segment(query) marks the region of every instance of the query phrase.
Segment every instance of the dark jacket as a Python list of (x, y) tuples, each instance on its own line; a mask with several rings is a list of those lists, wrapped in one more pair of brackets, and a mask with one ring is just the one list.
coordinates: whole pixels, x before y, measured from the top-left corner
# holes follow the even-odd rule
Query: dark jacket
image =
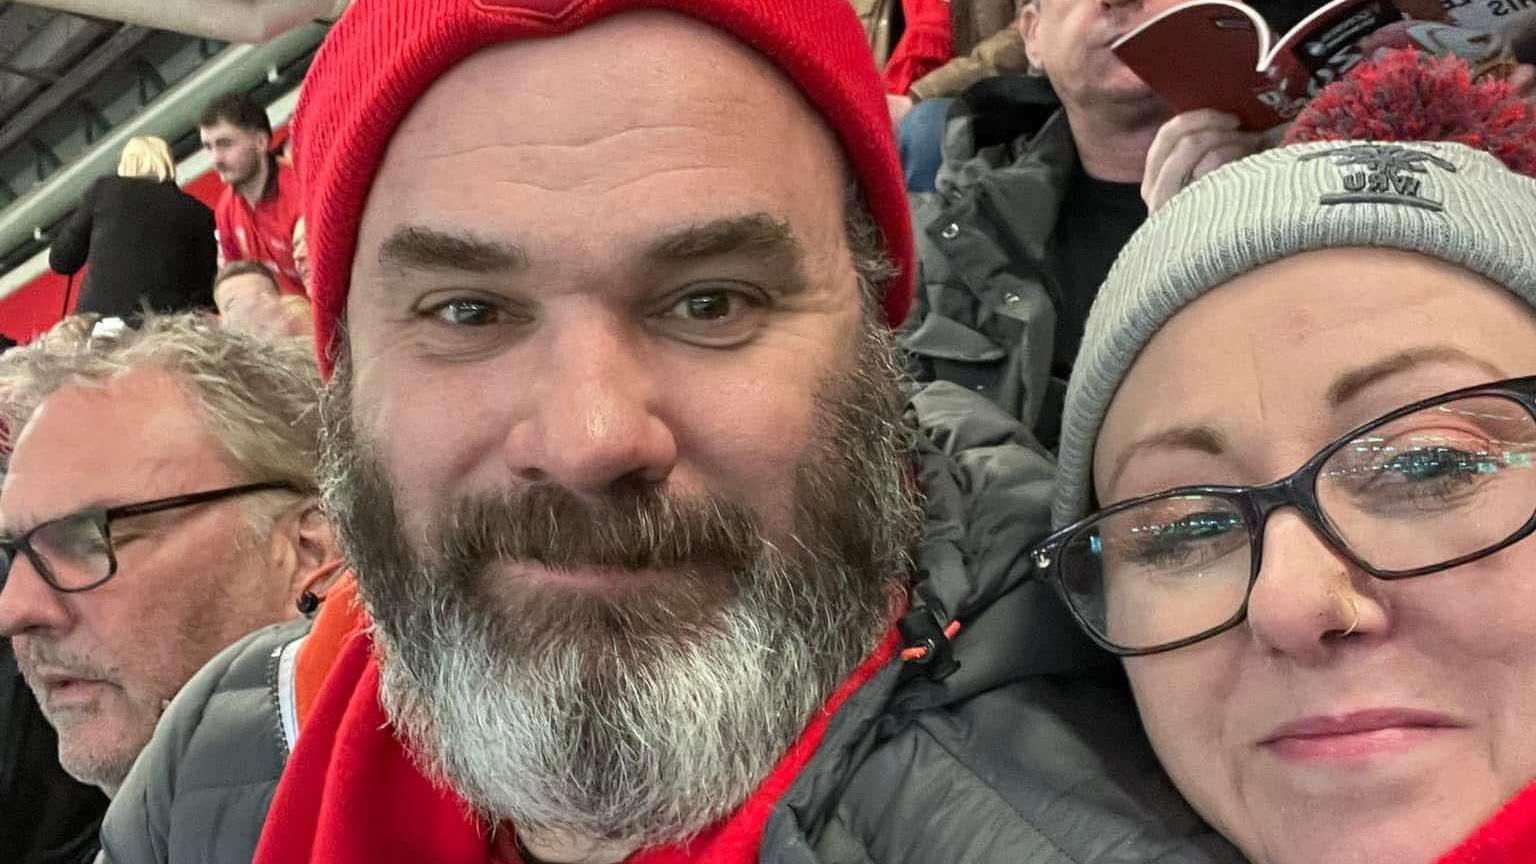
[[(1172, 786), (1149, 748), (1118, 663), (1088, 643), (1048, 585), (1031, 580), (1026, 548), (1046, 531), (1055, 465), (1017, 420), (955, 384), (940, 382), (919, 390), (908, 406), (917, 429), (917, 472), (926, 496), (925, 527), (911, 611), (902, 623), (913, 645), (929, 638), (939, 647), (927, 664), (895, 664), (855, 694), (834, 719), (814, 759), (783, 798), (767, 825), (760, 861), (789, 864), (1242, 864), (1237, 852), (1192, 812)], [(940, 631), (951, 620), (963, 627), (948, 643)]]
[(1049, 246), (1077, 158), (1067, 119), (1045, 78), (1016, 76), (985, 80), (966, 91), (951, 109), (944, 140), (944, 162), (937, 179), (937, 192), (913, 196), (913, 215), (919, 262), (919, 287), (900, 341), (911, 357), (911, 372), (920, 381), (947, 380), (983, 394), (1030, 428), (1047, 447), (1053, 447), (1066, 382), (1051, 376), (1057, 318), (1050, 280)]
[(67, 775), (58, 763), (57, 739), (18, 671), (9, 640), (0, 640), (0, 859), (9, 864), (88, 864), (97, 852), (97, 830), (108, 801), (97, 789), (82, 784)]
[(75, 311), (128, 318), (141, 311), (144, 302), (157, 312), (173, 312), (196, 308), (214, 308), (212, 286), (217, 264), (213, 211), (174, 185), (149, 179), (108, 176), (97, 179), (53, 241), (49, 259), (52, 270), (69, 275), (90, 264)]
[[(918, 431), (915, 462), (926, 496), (926, 521), (911, 612), (902, 622), (910, 644), (933, 638), (934, 658), (924, 664), (893, 663), (855, 693), (831, 721), (820, 749), (769, 817), (758, 860), (771, 864), (1238, 864), (1236, 853), (1185, 806), (1155, 761), (1116, 663), (1081, 636), (1051, 590), (1028, 578), (1027, 545), (1047, 530), (1053, 465), (1018, 422), (978, 396), (942, 381), (913, 395), (908, 414)], [(226, 651), (197, 675), (173, 703), (107, 815), (102, 841), (113, 864), (244, 864), (250, 860), (293, 732), (283, 678), (303, 623), (268, 628)], [(963, 628), (951, 644), (940, 631), (956, 618)]]

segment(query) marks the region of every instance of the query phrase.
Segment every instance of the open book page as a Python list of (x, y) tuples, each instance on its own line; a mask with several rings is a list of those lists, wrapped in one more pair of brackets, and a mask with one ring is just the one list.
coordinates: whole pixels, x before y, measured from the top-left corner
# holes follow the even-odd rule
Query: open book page
[(1406, 18), (1442, 18), (1441, 0), (1333, 0), (1318, 9), (1272, 45), (1270, 29), (1251, 9), (1230, 0), (1199, 0), (1172, 8), (1118, 40), (1113, 47), (1117, 55), (1178, 112), (1208, 107), (1236, 115), (1246, 129), (1266, 129), (1291, 119), (1318, 90), (1340, 77), (1363, 58), (1360, 42), (1381, 28)]

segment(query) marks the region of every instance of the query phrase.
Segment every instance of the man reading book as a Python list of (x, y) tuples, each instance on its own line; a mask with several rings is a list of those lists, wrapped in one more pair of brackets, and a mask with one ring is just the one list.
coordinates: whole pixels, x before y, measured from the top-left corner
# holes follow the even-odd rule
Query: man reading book
[[(1156, 201), (1199, 174), (1256, 150), (1259, 136), (1238, 130), (1235, 120), (1205, 114), (1178, 117), (1108, 48), (1117, 38), (1172, 5), (1176, 0), (1037, 0), (1023, 10), (1019, 25), (1031, 63), (1044, 77), (997, 78), (981, 82), (961, 96), (952, 112), (937, 193), (915, 198), (923, 288), (904, 334), (917, 378), (950, 380), (986, 394), (1033, 429), (1043, 444), (1053, 447), (1061, 396), (1093, 297), (1118, 251), (1147, 215), (1146, 191)], [(1159, 150), (1152, 147), (1166, 123)]]

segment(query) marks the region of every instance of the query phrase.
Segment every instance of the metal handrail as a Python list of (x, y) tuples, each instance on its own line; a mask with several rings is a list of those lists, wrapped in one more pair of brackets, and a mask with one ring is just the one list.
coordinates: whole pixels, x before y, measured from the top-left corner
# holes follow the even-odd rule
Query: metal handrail
[(229, 91), (250, 89), (266, 78), (270, 70), (283, 67), (319, 45), (328, 29), (326, 25), (314, 23), (296, 28), (264, 44), (230, 46), (98, 142), (90, 150), (0, 213), (0, 258), (34, 240), (34, 234), (54, 224), (76, 205), (85, 191), (97, 177), (114, 172), (122, 147), (130, 137), (152, 134), (172, 141), (196, 126), (197, 117), (210, 100)]

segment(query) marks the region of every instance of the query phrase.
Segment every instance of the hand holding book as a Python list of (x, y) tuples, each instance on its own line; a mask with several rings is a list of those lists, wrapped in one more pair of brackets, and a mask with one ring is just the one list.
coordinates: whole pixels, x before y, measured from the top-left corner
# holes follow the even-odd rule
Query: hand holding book
[(1311, 97), (1380, 47), (1410, 44), (1426, 52), (1469, 56), (1496, 51), (1503, 43), (1497, 35), (1468, 33), (1436, 22), (1445, 18), (1440, 0), (1333, 0), (1318, 8), (1276, 41), (1266, 21), (1252, 8), (1235, 0), (1194, 0), (1165, 11), (1119, 39), (1113, 46), (1116, 55), (1178, 112), (1212, 108), (1236, 116), (1245, 130), (1265, 130), (1294, 117)]
[(1208, 109), (1201, 109), (1177, 115), (1159, 129), (1148, 152), (1141, 193), (1150, 214), (1194, 180), (1227, 163), (1251, 155), (1263, 147), (1262, 133), (1242, 129), (1236, 116)]

